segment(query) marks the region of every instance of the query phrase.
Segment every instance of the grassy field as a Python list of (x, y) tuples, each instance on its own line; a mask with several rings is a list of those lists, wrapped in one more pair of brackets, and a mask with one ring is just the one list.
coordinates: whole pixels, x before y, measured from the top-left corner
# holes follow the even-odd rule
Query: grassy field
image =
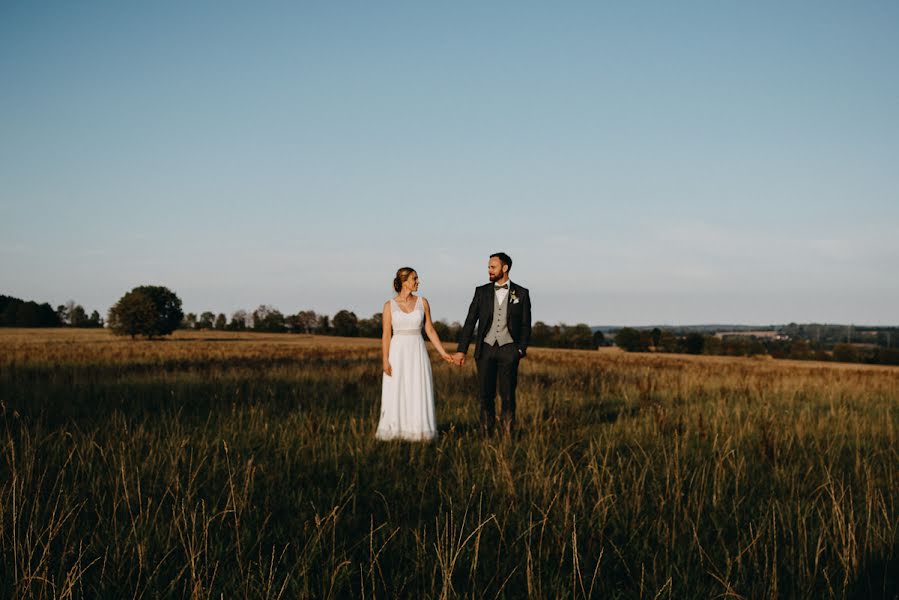
[(519, 387), (519, 434), (510, 443), (478, 437), (474, 370), (433, 361), (440, 437), (432, 444), (374, 441), (381, 382), (378, 341), (301, 336), (193, 332), (154, 342), (115, 339), (104, 331), (0, 330), (0, 412), (3, 426), (0, 466), (0, 594), (17, 598), (498, 598), (896, 598), (899, 583), (899, 369), (765, 360), (534, 349), (522, 366)]

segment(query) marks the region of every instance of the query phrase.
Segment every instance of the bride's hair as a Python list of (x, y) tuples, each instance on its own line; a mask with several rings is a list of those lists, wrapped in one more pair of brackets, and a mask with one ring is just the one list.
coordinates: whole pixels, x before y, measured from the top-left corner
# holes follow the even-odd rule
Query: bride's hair
[(415, 272), (414, 268), (408, 267), (403, 267), (399, 269), (398, 268), (395, 279), (393, 281), (393, 286), (394, 290), (398, 293), (402, 289), (402, 285), (404, 281), (408, 278), (411, 273)]

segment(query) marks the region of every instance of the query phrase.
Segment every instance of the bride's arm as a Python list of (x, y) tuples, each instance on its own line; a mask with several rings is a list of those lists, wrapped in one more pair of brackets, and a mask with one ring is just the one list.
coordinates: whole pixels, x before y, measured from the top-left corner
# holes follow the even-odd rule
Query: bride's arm
[(427, 336), (443, 359), (448, 361), (452, 361), (450, 355), (446, 352), (433, 325), (431, 317), (429, 304), (426, 299), (422, 298), (425, 316), (425, 325), (424, 329)]
[(389, 350), (392, 331), (390, 303), (388, 300), (384, 306), (382, 316), (382, 366), (383, 372), (389, 376), (393, 374), (389, 361)]

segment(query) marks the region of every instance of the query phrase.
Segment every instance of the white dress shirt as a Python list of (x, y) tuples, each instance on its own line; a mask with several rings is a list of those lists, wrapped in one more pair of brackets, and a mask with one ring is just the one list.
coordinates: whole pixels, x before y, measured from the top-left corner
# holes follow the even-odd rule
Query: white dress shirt
[[(495, 290), (496, 297), (499, 304), (503, 303), (511, 288), (511, 280), (505, 282), (509, 285), (509, 289), (503, 289)], [(499, 285), (498, 283), (494, 283), (494, 286)], [(506, 285), (505, 283), (501, 285)]]

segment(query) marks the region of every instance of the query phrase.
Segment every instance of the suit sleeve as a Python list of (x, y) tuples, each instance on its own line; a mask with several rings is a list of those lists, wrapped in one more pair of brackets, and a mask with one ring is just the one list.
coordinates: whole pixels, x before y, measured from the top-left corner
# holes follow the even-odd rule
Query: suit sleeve
[(528, 291), (524, 296), (523, 299), (521, 330), (519, 346), (522, 356), (526, 355), (531, 335), (531, 310), (530, 295)]
[(478, 316), (478, 290), (476, 289), (471, 303), (468, 312), (466, 319), (461, 331), (458, 342), (457, 352), (466, 353), (469, 345), (474, 334), (474, 329)]

